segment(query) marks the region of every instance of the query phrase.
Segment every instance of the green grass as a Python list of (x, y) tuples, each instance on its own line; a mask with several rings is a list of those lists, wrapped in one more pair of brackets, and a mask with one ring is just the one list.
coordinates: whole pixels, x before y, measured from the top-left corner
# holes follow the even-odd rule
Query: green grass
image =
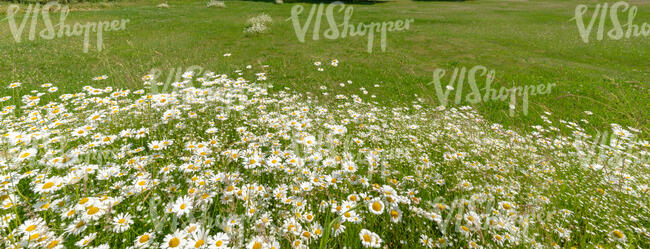
[[(509, 116), (507, 102), (490, 101), (475, 105), (487, 119), (518, 129), (525, 129), (541, 121), (538, 114), (546, 110), (568, 120), (588, 119), (588, 128), (602, 130), (612, 122), (649, 131), (649, 83), (650, 67), (648, 37), (584, 42), (580, 38), (575, 22), (571, 21), (576, 5), (586, 3), (592, 7), (597, 1), (520, 1), (480, 0), (461, 2), (398, 1), (369, 4), (355, 4), (351, 23), (415, 19), (409, 30), (388, 33), (386, 51), (382, 52), (376, 39), (372, 54), (366, 51), (367, 36), (311, 41), (312, 30), (308, 31), (305, 43), (299, 42), (289, 19), (294, 2), (281, 5), (257, 1), (226, 1), (227, 8), (205, 8), (206, 1), (169, 1), (170, 9), (155, 8), (159, 1), (146, 1), (75, 5), (65, 23), (130, 19), (124, 31), (104, 33), (105, 50), (98, 52), (93, 46), (88, 53), (82, 53), (82, 37), (68, 37), (51, 40), (39, 39), (17, 43), (13, 40), (6, 20), (0, 23), (0, 96), (15, 95), (4, 86), (17, 81), (25, 84), (19, 94), (23, 94), (43, 83), (52, 82), (64, 93), (78, 90), (85, 85), (110, 85), (117, 88), (139, 89), (143, 87), (140, 78), (155, 67), (165, 71), (197, 65), (219, 73), (230, 73), (249, 64), (259, 73), (266, 64), (270, 82), (278, 86), (288, 86), (300, 92), (310, 92), (320, 96), (320, 85), (329, 86), (331, 99), (337, 94), (359, 94), (359, 87), (366, 87), (382, 105), (396, 106), (408, 104), (416, 100), (415, 93), (429, 105), (439, 105), (431, 79), (435, 68), (472, 67), (479, 64), (496, 70), (495, 87), (516, 85), (559, 84), (549, 95), (530, 97), (530, 114), (524, 116), (519, 110), (514, 118)], [(247, 19), (263, 12), (274, 18), (268, 33), (253, 35), (244, 33)], [(635, 24), (650, 23), (650, 1), (628, 1), (639, 8)], [(318, 72), (313, 64), (317, 60), (327, 63), (331, 58), (341, 61), (338, 68), (326, 67), (324, 72)], [(97, 83), (89, 79), (104, 74), (110, 76), (109, 80)], [(354, 84), (341, 88), (338, 84), (350, 79)], [(1, 19), (5, 17), (7, 3), (3, 3)], [(305, 5), (305, 13), (311, 8), (311, 3), (297, 3)], [(592, 111), (595, 115), (585, 117), (584, 110)], [(229, 52), (233, 57), (222, 57)], [(43, 29), (41, 21), (37, 30)]]

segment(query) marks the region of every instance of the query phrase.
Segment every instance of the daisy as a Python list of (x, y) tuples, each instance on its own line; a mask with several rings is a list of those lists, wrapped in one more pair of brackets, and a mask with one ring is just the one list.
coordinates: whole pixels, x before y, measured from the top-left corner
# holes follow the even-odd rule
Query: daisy
[(342, 169), (346, 172), (351, 173), (355, 173), (357, 171), (357, 167), (355, 163), (352, 161), (344, 161), (342, 165)]
[(62, 186), (61, 187), (62, 179), (59, 177), (53, 177), (48, 179), (44, 179), (41, 183), (36, 184), (34, 191), (40, 194), (48, 193), (52, 193), (60, 189)]
[(249, 249), (260, 249), (265, 248), (265, 246), (263, 238), (259, 236), (255, 236), (247, 245), (246, 248)]
[(2, 216), (0, 216), (0, 228), (6, 228), (13, 224), (14, 223), (10, 223), (16, 218), (16, 215), (12, 213), (7, 214)]
[(564, 239), (568, 239), (570, 236), (571, 231), (567, 229), (560, 227), (559, 226), (556, 230), (556, 232), (560, 238)]
[(265, 73), (260, 73), (256, 74), (258, 78), (256, 79), (259, 81), (265, 81), (267, 79), (267, 75), (266, 77)]
[(148, 145), (149, 149), (156, 151), (158, 151), (163, 150), (165, 146), (163, 145), (162, 141), (150, 141)]
[(464, 215), (464, 218), (467, 223), (473, 226), (480, 226), (481, 224), (480, 218), (476, 212), (472, 211), (470, 211)]
[(390, 217), (391, 221), (395, 223), (399, 223), (401, 221), (402, 217), (402, 212), (398, 209), (394, 208), (396, 209), (391, 209), (389, 212)]
[(72, 133), (73, 136), (78, 137), (83, 137), (89, 135), (89, 134), (88, 130), (84, 127), (79, 127), (75, 129), (74, 129)]
[(119, 233), (121, 233), (129, 229), (132, 224), (133, 224), (133, 221), (130, 214), (126, 213), (122, 213), (117, 215), (117, 216), (113, 218), (113, 231)]
[(461, 225), (458, 230), (460, 233), (466, 237), (470, 237), (468, 236), (472, 233), (471, 232), (470, 228), (464, 225)]
[(193, 208), (193, 204), (192, 199), (188, 196), (184, 196), (176, 200), (173, 206), (173, 212), (179, 217), (189, 213)]
[(37, 149), (33, 148), (30, 148), (19, 153), (15, 159), (16, 162), (22, 162), (30, 159), (35, 157), (37, 153)]
[(210, 237), (208, 243), (208, 248), (211, 249), (215, 249), (226, 248), (228, 247), (229, 239), (228, 235), (225, 233), (220, 232), (215, 235)]
[(359, 234), (363, 247), (378, 248), (381, 246), (382, 241), (377, 234), (374, 233), (366, 229), (362, 229)]
[(281, 247), (280, 248), (280, 243), (277, 241), (274, 240), (270, 242), (267, 245), (267, 249), (280, 249)]
[(49, 240), (44, 243), (43, 244), (45, 249), (63, 249), (64, 247), (63, 242), (64, 242), (62, 237), (57, 237)]
[(66, 219), (73, 218), (77, 211), (76, 210), (74, 207), (70, 207), (70, 208), (62, 210), (61, 214), (61, 218)]
[(107, 79), (109, 77), (106, 75), (101, 75), (103, 76), (98, 76), (93, 78), (92, 80), (96, 81), (101, 80)]
[(66, 233), (70, 233), (74, 235), (78, 235), (82, 233), (87, 227), (87, 223), (81, 218), (77, 218), (66, 227), (65, 231)]
[(621, 242), (625, 242), (626, 240), (626, 236), (621, 230), (615, 229), (610, 233), (611, 238), (616, 241)]
[(223, 114), (218, 114), (216, 117), (218, 120), (223, 121), (227, 120), (228, 119), (227, 115)]
[(474, 249), (482, 249), (483, 247), (479, 245), (479, 244), (474, 241), (470, 241), (469, 244), (469, 248)]
[(375, 198), (368, 203), (368, 207), (371, 213), (378, 215), (382, 214), (384, 210), (384, 204), (379, 198)]
[(153, 241), (154, 237), (152, 233), (148, 232), (137, 237), (134, 241), (135, 247), (139, 248), (148, 247)]
[(493, 240), (501, 247), (503, 247), (503, 246), (505, 239), (504, 237), (498, 234), (496, 234), (493, 236)]
[(321, 225), (317, 223), (316, 223), (311, 226), (311, 231), (313, 235), (313, 238), (316, 239), (320, 238), (323, 234), (323, 229)]
[(209, 246), (209, 240), (207, 232), (208, 231), (200, 230), (194, 233), (193, 233), (186, 246), (186, 248), (208, 248)]
[(18, 229), (19, 232), (24, 235), (29, 235), (43, 231), (47, 228), (45, 222), (41, 218), (37, 218), (35, 219), (30, 219), (25, 221)]
[(184, 72), (181, 77), (185, 79), (190, 79), (194, 77), (194, 71), (186, 71), (188, 72)]
[(515, 207), (513, 203), (505, 201), (501, 201), (500, 203), (499, 201), (499, 208), (503, 210), (508, 211), (515, 209)]
[(106, 211), (102, 205), (100, 205), (102, 204), (98, 202), (90, 205), (86, 207), (84, 212), (82, 213), (82, 217), (85, 221), (98, 220), (104, 215)]
[(190, 223), (189, 226), (188, 224), (184, 230), (184, 232), (190, 235), (193, 235), (202, 231), (201, 227), (199, 223)]
[(342, 223), (335, 223), (333, 227), (334, 233), (334, 237), (336, 237), (341, 234), (345, 232), (346, 228), (346, 226), (341, 224)]
[(435, 242), (426, 235), (425, 234), (421, 234), (420, 239), (421, 240), (419, 240), (423, 247), (428, 248), (432, 248)]
[(85, 247), (89, 245), (96, 237), (96, 233), (92, 233), (85, 236), (74, 244), (78, 247)]
[(265, 163), (271, 167), (278, 167), (281, 163), (282, 161), (280, 157), (273, 155), (265, 160)]
[(315, 145), (316, 145), (315, 137), (313, 136), (308, 136), (303, 139), (303, 142), (306, 146), (311, 147)]
[(166, 235), (161, 246), (162, 249), (176, 249), (176, 248), (180, 249), (185, 247), (185, 242), (186, 244), (185, 238), (187, 234), (181, 230), (180, 230), (170, 234)]

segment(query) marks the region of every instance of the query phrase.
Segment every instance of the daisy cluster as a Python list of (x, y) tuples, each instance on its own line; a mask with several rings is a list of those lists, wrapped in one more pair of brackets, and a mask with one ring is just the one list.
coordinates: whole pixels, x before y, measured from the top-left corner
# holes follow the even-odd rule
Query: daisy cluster
[(550, 113), (542, 115), (546, 123), (534, 126), (534, 132), (522, 134), (485, 120), (473, 108), (429, 108), (417, 104), (391, 108), (368, 102), (357, 95), (336, 95), (334, 102), (325, 104), (287, 89), (270, 91), (260, 83), (266, 76), (251, 81), (222, 74), (208, 73), (198, 78), (189, 75), (183, 79), (196, 84), (178, 84), (172, 92), (152, 94), (146, 88), (134, 91), (86, 86), (80, 92), (64, 94), (42, 104), (39, 97), (56, 93), (53, 84), (44, 85), (50, 92), (22, 97), (20, 108), (3, 103), (0, 119), (0, 225), (1, 248), (247, 248), (258, 249), (285, 248), (496, 248), (506, 247), (527, 248), (649, 248), (648, 181), (648, 144), (637, 129), (613, 125), (611, 138), (605, 143), (592, 139), (578, 123), (554, 119)]
[(245, 30), (244, 32), (249, 33), (262, 33), (267, 31), (268, 29), (267, 23), (271, 23), (272, 22), (272, 18), (267, 14), (264, 13), (257, 16), (249, 18), (247, 21), (248, 26)]

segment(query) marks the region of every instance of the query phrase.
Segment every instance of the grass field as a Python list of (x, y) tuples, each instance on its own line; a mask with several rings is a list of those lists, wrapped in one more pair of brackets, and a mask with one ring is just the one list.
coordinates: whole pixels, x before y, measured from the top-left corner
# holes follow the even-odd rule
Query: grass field
[[(484, 1), (459, 2), (396, 1), (352, 5), (355, 11), (350, 23), (415, 19), (409, 30), (387, 33), (387, 51), (382, 52), (376, 40), (371, 54), (367, 52), (367, 36), (312, 40), (310, 30), (304, 43), (299, 43), (290, 18), (292, 4), (277, 5), (269, 2), (253, 1), (226, 1), (227, 8), (206, 8), (203, 1), (170, 1), (168, 10), (156, 8), (157, 2), (143, 1), (77, 5), (66, 19), (68, 23), (121, 19), (130, 19), (124, 31), (105, 32), (104, 37), (105, 49), (99, 53), (92, 44), (89, 53), (82, 53), (82, 37), (73, 37), (28, 41), (26, 34), (20, 44), (13, 40), (6, 19), (0, 27), (0, 83), (21, 82), (33, 86), (48, 82), (57, 83), (62, 90), (77, 89), (81, 86), (96, 84), (88, 80), (101, 74), (111, 77), (104, 84), (120, 88), (139, 89), (142, 84), (140, 78), (154, 68), (164, 71), (196, 65), (217, 72), (230, 72), (250, 64), (258, 68), (267, 64), (268, 77), (277, 86), (288, 86), (301, 92), (320, 93), (320, 86), (326, 86), (337, 93), (348, 94), (364, 87), (377, 96), (376, 101), (386, 105), (408, 104), (416, 100), (415, 93), (430, 105), (439, 105), (432, 82), (432, 72), (438, 68), (450, 71), (457, 67), (471, 67), (481, 65), (496, 71), (494, 86), (519, 86), (557, 83), (549, 95), (530, 96), (530, 113), (526, 117), (518, 110), (515, 117), (508, 116), (508, 102), (489, 101), (474, 105), (490, 120), (520, 129), (528, 129), (531, 124), (540, 122), (539, 113), (548, 111), (571, 120), (589, 119), (589, 128), (606, 130), (611, 122), (648, 131), (649, 85), (647, 79), (650, 73), (648, 37), (582, 42), (575, 22), (570, 20), (578, 3), (595, 5), (596, 1)], [(253, 35), (244, 33), (246, 19), (261, 13), (268, 13), (273, 19), (269, 33)], [(640, 9), (634, 23), (650, 22), (650, 4), (646, 1), (629, 1)], [(326, 62), (337, 58), (341, 63), (335, 71), (319, 72), (313, 64), (316, 60)], [(349, 80), (355, 82), (351, 87), (341, 88), (337, 84)], [(599, 115), (585, 116), (583, 111), (590, 111)], [(311, 2), (302, 3), (308, 13)], [(232, 57), (224, 58), (223, 53), (232, 53)], [(479, 79), (478, 85), (483, 88), (484, 81)], [(306, 19), (306, 13), (301, 16), (301, 21)], [(6, 95), (4, 87), (0, 93)]]
[[(303, 22), (314, 1), (278, 4), (262, 1), (225, 1), (226, 8), (207, 8), (205, 1), (170, 1), (167, 8), (158, 8), (159, 1), (125, 1), (73, 4), (65, 24), (119, 20), (103, 35), (104, 49), (97, 51), (95, 33), (90, 33), (90, 47), (85, 53), (83, 37), (40, 38), (28, 39), (32, 23), (26, 21), (20, 43), (15, 41), (12, 23), (24, 20), (26, 6), (15, 16), (0, 16), (0, 163), (0, 248), (181, 249), (247, 248), (252, 249), (303, 248), (650, 248), (650, 143), (648, 137), (650, 62), (648, 36), (597, 41), (595, 31), (588, 43), (583, 42), (573, 17), (577, 5), (585, 3), (592, 7), (605, 1), (534, 1), (480, 0), (472, 1), (406, 1), (345, 3), (354, 9), (351, 24), (409, 20), (409, 29), (387, 33), (385, 52), (376, 37), (370, 54), (365, 36), (315, 40), (310, 29), (301, 43), (291, 20), (292, 9), (303, 5)], [(553, 84), (548, 93), (529, 96), (530, 110), (526, 116), (518, 101), (512, 116), (508, 100), (466, 101), (442, 107), (437, 88), (445, 89), (453, 69), (478, 67), (496, 70), (489, 80), (478, 79), (478, 87), (454, 85), (448, 101), (484, 87), (491, 79), (493, 88)], [(638, 7), (635, 24), (650, 23), (650, 1), (628, 1)], [(247, 33), (250, 18), (263, 20), (270, 16), (266, 33)], [(439, 69), (448, 71), (440, 87), (432, 82)], [(160, 80), (174, 85), (163, 93), (154, 88)], [(13, 7), (2, 1), (0, 14)], [(34, 31), (39, 33), (45, 26), (40, 19)]]

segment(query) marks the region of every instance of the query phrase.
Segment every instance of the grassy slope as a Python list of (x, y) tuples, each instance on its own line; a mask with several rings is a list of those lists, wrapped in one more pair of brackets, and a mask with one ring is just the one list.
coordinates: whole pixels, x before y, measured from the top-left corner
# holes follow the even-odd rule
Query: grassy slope
[[(545, 110), (572, 121), (586, 117), (581, 111), (589, 110), (597, 114), (587, 117), (595, 128), (601, 128), (612, 122), (641, 128), (648, 131), (650, 84), (647, 80), (650, 73), (648, 36), (614, 41), (609, 40), (584, 43), (580, 40), (575, 23), (571, 21), (575, 7), (581, 1), (514, 1), (486, 0), (464, 2), (415, 2), (407, 1), (354, 5), (353, 23), (414, 18), (415, 22), (410, 30), (388, 33), (388, 50), (382, 53), (376, 41), (371, 55), (366, 52), (366, 37), (298, 42), (291, 22), (287, 21), (293, 4), (276, 5), (269, 2), (244, 1), (226, 2), (227, 9), (205, 8), (205, 2), (170, 1), (171, 9), (157, 9), (155, 1), (123, 2), (111, 7), (96, 5), (76, 7), (90, 10), (74, 11), (68, 16), (67, 23), (121, 19), (131, 19), (125, 31), (109, 32), (104, 34), (105, 48), (101, 53), (91, 48), (90, 53), (82, 53), (82, 38), (75, 37), (46, 40), (24, 41), (18, 44), (13, 41), (6, 20), (0, 24), (0, 96), (15, 94), (3, 87), (16, 80), (25, 83), (24, 92), (46, 82), (53, 82), (64, 92), (77, 91), (82, 85), (97, 85), (89, 79), (106, 73), (111, 78), (101, 83), (120, 88), (141, 88), (141, 77), (154, 68), (169, 69), (197, 65), (219, 72), (231, 72), (252, 63), (256, 72), (261, 70), (261, 65), (269, 65), (269, 80), (280, 86), (288, 86), (303, 92), (319, 93), (321, 84), (335, 90), (329, 95), (357, 93), (362, 85), (378, 96), (376, 100), (387, 105), (410, 103), (415, 100), (414, 93), (423, 98), (428, 104), (437, 105), (434, 87), (428, 83), (435, 68), (469, 67), (483, 65), (496, 70), (496, 86), (524, 85), (558, 83), (549, 96), (531, 96), (531, 113), (526, 117), (519, 112), (515, 118), (508, 117), (508, 103), (491, 101), (476, 106), (490, 120), (519, 128), (525, 128), (541, 120), (535, 114)], [(272, 16), (271, 32), (259, 35), (243, 34), (246, 19), (263, 12)], [(635, 23), (650, 22), (650, 1), (629, 1), (640, 8)], [(338, 68), (325, 67), (325, 72), (318, 72), (313, 64), (316, 60), (325, 62), (335, 58), (342, 62)], [(352, 79), (354, 84), (343, 89), (337, 83)], [(221, 57), (226, 52), (233, 53), (232, 58)], [(381, 88), (371, 87), (379, 82)], [(586, 1), (593, 6), (596, 1)]]

